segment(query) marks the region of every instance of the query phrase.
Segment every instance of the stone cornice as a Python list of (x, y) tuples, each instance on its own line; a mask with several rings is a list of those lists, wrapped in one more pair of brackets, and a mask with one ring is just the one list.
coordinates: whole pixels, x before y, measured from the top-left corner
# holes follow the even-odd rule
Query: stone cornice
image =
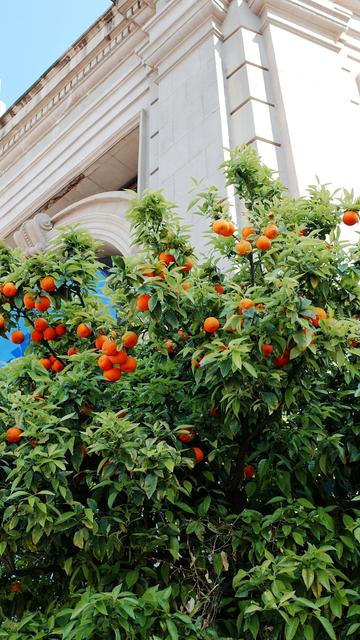
[(205, 24), (212, 30), (220, 35), (221, 25), (226, 15), (230, 0), (182, 0), (178, 2), (173, 0), (160, 12), (153, 17), (143, 28), (149, 33), (149, 42), (137, 51), (144, 63), (152, 69), (157, 68), (177, 50), (179, 59), (184, 55), (184, 41), (195, 35), (199, 41), (204, 35), (203, 28)]
[(345, 6), (341, 6), (327, 0), (247, 0), (249, 7), (255, 14), (259, 16), (261, 23), (261, 32), (265, 29), (268, 24), (279, 24), (284, 27), (301, 33), (303, 31), (307, 38), (312, 33), (315, 41), (318, 35), (320, 40), (325, 44), (326, 39), (335, 45), (346, 30), (352, 15), (351, 9)]
[(86, 33), (81, 45), (81, 40), (77, 41), (63, 58), (59, 59), (44, 75), (39, 81), (43, 88), (37, 88), (37, 83), (12, 107), (0, 118), (0, 160), (4, 157), (11, 149), (41, 122), (67, 98), (73, 93), (100, 67), (104, 64), (115, 50), (124, 46), (136, 31), (141, 31), (140, 23), (147, 20), (154, 11), (153, 0), (123, 0), (118, 7), (112, 8), (101, 17)]

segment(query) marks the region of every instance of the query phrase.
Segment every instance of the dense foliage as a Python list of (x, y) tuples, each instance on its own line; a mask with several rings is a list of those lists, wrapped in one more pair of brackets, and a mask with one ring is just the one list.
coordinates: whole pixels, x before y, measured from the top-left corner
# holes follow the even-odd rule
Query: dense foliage
[(209, 257), (196, 256), (171, 204), (158, 192), (135, 197), (129, 214), (138, 251), (135, 258), (115, 257), (106, 285), (117, 315), (113, 318), (95, 293), (98, 268), (96, 243), (82, 231), (67, 230), (52, 251), (26, 260), (16, 250), (0, 250), (1, 330), (4, 339), (24, 316), (34, 337), (26, 355), (0, 370), (0, 580), (0, 639), (131, 640), (193, 639), (331, 640), (360, 636), (360, 471), (360, 321), (360, 244), (347, 245), (339, 239), (343, 213), (347, 224), (357, 223), (359, 206), (351, 194), (332, 196), (325, 187), (311, 186), (307, 198), (288, 198), (281, 184), (249, 148), (234, 149), (224, 169), (227, 181), (246, 202), (250, 223), (236, 231), (226, 202), (214, 187), (202, 193), (190, 204), (194, 211), (209, 218)]

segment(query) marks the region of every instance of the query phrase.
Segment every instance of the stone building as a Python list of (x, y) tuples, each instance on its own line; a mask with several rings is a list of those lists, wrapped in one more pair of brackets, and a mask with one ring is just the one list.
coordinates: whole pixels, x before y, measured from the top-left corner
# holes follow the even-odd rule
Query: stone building
[[(162, 188), (169, 199), (174, 200), (191, 228), (194, 243), (202, 247), (200, 218), (186, 212), (192, 177), (203, 178), (205, 184), (223, 184), (218, 165), (225, 159), (227, 147), (250, 142), (260, 153), (264, 161), (279, 172), (292, 195), (300, 194), (317, 174), (321, 181), (351, 187), (358, 183), (358, 150), (360, 146), (360, 0), (112, 0), (112, 6), (0, 117), (0, 235), (11, 245), (24, 247), (28, 253), (41, 250), (56, 232), (56, 226), (80, 222), (104, 243), (104, 254), (130, 251), (128, 227), (124, 215), (128, 205), (127, 188)], [(233, 215), (241, 215), (237, 202)]]

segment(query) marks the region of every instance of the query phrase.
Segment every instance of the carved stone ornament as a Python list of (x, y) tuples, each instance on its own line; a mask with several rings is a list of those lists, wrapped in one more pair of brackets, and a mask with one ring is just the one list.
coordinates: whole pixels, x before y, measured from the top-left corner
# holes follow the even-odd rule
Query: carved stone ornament
[(43, 252), (46, 248), (49, 240), (48, 235), (53, 228), (53, 224), (48, 214), (40, 212), (33, 217), (22, 224), (19, 230), (17, 230), (14, 234), (15, 245), (23, 249), (25, 255), (30, 256)]

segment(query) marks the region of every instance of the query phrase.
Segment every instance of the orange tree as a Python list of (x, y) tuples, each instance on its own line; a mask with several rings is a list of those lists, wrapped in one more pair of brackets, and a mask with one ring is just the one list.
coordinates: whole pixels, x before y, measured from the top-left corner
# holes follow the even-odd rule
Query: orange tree
[(324, 186), (311, 187), (306, 198), (292, 199), (250, 148), (235, 149), (224, 167), (226, 178), (248, 207), (249, 223), (238, 230), (230, 219), (227, 203), (214, 187), (198, 195), (190, 206), (209, 219), (210, 256), (203, 260), (196, 255), (170, 204), (157, 192), (134, 200), (129, 214), (138, 251), (135, 258), (115, 257), (107, 286), (117, 317), (112, 317), (95, 292), (97, 275), (96, 244), (83, 231), (67, 230), (53, 251), (25, 260), (16, 250), (0, 249), (1, 308), (0, 327), (2, 337), (19, 343), (25, 338), (16, 326), (24, 318), (32, 335), (27, 354), (0, 370), (0, 558), (0, 637), (8, 640), (47, 639), (253, 639), (303, 640), (360, 637), (359, 544), (360, 540), (359, 477), (360, 388), (358, 363), (360, 336), (359, 244), (347, 245), (338, 238), (342, 223), (357, 225), (359, 205), (349, 192), (336, 201)]

